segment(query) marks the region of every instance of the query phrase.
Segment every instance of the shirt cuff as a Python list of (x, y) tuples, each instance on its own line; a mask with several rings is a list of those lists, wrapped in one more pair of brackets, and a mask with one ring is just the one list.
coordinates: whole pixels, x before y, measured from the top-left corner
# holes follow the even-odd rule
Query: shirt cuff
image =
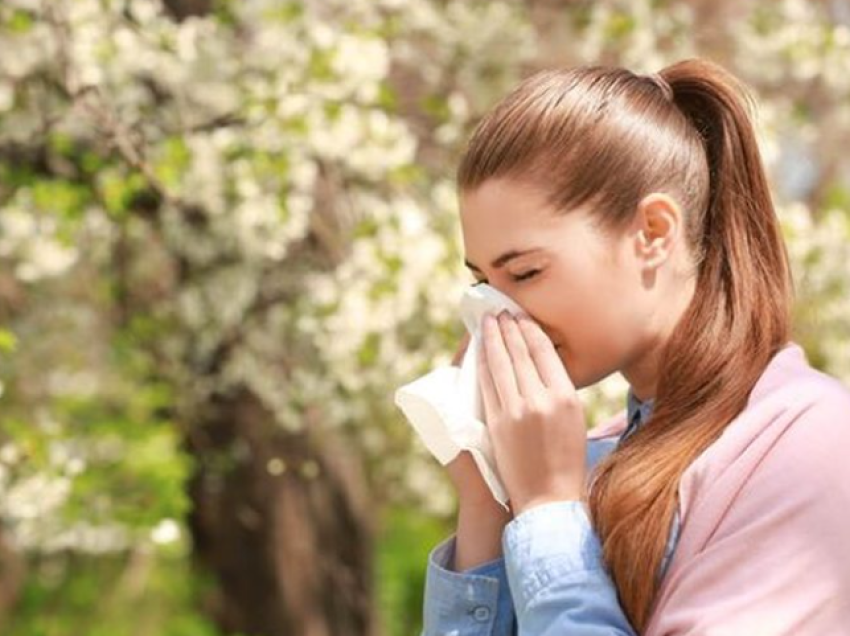
[(430, 554), (426, 576), (423, 612), (424, 636), (447, 633), (457, 629), (459, 634), (492, 634), (501, 596), (510, 595), (502, 557), (462, 572), (450, 570), (454, 557), (456, 536), (452, 535), (436, 546)]
[(516, 612), (520, 616), (539, 591), (556, 581), (561, 584), (572, 580), (577, 584), (597, 578), (599, 569), (604, 569), (601, 546), (598, 537), (592, 527), (588, 513), (583, 502), (578, 500), (567, 500), (541, 504), (523, 512), (507, 524), (502, 538), (506, 571)]

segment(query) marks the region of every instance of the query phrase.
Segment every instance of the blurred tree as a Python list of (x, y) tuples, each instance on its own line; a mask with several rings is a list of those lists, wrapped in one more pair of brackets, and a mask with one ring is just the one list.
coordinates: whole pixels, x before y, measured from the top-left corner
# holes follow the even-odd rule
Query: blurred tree
[[(646, 72), (697, 52), (721, 59), (762, 95), (762, 132), (800, 287), (798, 338), (818, 365), (850, 381), (848, 259), (847, 121), (850, 113), (850, 34), (846, 2), (547, 1), (391, 0), (237, 1), (147, 0), (6, 0), (0, 7), (0, 347), (0, 539), (0, 596), (0, 611), (19, 596), (10, 634), (202, 634), (213, 629), (169, 604), (201, 592), (207, 616), (228, 634), (378, 634), (375, 603), (386, 595), (404, 605), (406, 620), (392, 620), (401, 634), (417, 630), (410, 594), (376, 592), (372, 566), (376, 532), (388, 537), (385, 558), (417, 558), (418, 570), (382, 560), (382, 571), (410, 577), (409, 589), (421, 590), (422, 554), (382, 527), (382, 511), (393, 505), (448, 520), (454, 503), (441, 469), (416, 441), (391, 402), (394, 387), (447, 360), (462, 332), (453, 310), (465, 283), (451, 167), (475, 119), (522, 76), (543, 65), (606, 62)], [(615, 376), (584, 393), (592, 419), (621, 407), (625, 384)], [(198, 586), (178, 584), (174, 573), (190, 546)], [(67, 613), (56, 611), (44, 590), (51, 586), (67, 595)], [(150, 590), (168, 584), (161, 604), (143, 602)], [(81, 567), (78, 555), (92, 555), (103, 567)], [(24, 562), (33, 585), (20, 587)], [(115, 591), (100, 602), (102, 587)]]
[[(369, 324), (355, 311), (348, 369), (320, 350), (322, 322), (331, 311), (327, 295), (350, 284), (336, 279), (356, 237), (372, 244), (396, 196), (418, 236), (420, 207), (403, 189), (420, 179), (412, 163), (417, 142), (395, 110), (387, 41), (401, 35), (401, 7), (319, 3), (308, 11), (299, 3), (219, 3), (213, 13), (205, 4), (137, 2), (15, 3), (3, 8), (8, 44), (26, 52), (6, 68), (10, 95), (2, 120), (7, 161), (3, 198), (9, 228), (19, 230), (8, 250), (26, 298), (9, 323), (24, 335), (37, 314), (31, 299), (53, 283), (58, 294), (40, 299), (46, 312), (65, 312), (72, 303), (90, 310), (89, 323), (63, 333), (71, 342), (91, 344), (88, 359), (79, 362), (55, 349), (53, 364), (77, 367), (59, 392), (50, 378), (28, 395), (22, 386), (25, 372), (47, 355), (32, 338), (22, 338), (22, 355), (9, 359), (8, 390), (20, 410), (19, 425), (6, 427), (11, 448), (39, 447), (47, 456), (33, 477), (55, 470), (50, 456), (54, 446), (74, 446), (53, 484), (56, 494), (50, 510), (26, 511), (26, 519), (56, 513), (54, 533), (65, 533), (69, 506), (88, 497), (119, 537), (127, 524), (137, 532), (112, 545), (115, 550), (137, 544), (145, 531), (157, 532), (154, 518), (120, 519), (122, 494), (100, 492), (93, 482), (98, 456), (81, 450), (82, 440), (116, 435), (114, 426), (94, 433), (83, 418), (92, 414), (59, 406), (85, 392), (120, 411), (122, 398), (101, 385), (116, 380), (174, 390), (120, 418), (143, 434), (150, 420), (173, 424), (193, 467), (187, 486), (193, 555), (200, 570), (215, 576), (204, 606), (226, 632), (277, 634), (373, 633), (376, 629), (371, 575), (373, 517), (393, 488), (380, 488), (384, 449), (375, 447), (372, 462), (361, 438), (361, 417), (345, 401), (365, 369), (384, 378), (369, 389), (385, 391), (395, 355), (389, 348), (379, 368), (377, 335), (405, 317), (390, 314)], [(387, 273), (404, 276), (395, 244), (387, 252), (354, 264), (369, 270), (350, 273), (368, 286), (362, 292), (387, 296)], [(447, 17), (439, 7), (421, 3), (421, 21), (402, 25), (427, 48)], [(412, 64), (397, 69), (441, 121), (449, 119), (439, 98), (427, 87), (441, 78), (419, 79)], [(419, 348), (419, 368), (446, 342), (415, 328), (405, 343)], [(18, 540), (30, 550), (48, 549), (57, 536), (18, 524)], [(439, 234), (425, 242), (427, 261), (409, 265), (428, 269), (442, 257), (445, 279), (456, 273), (443, 256)], [(456, 3), (450, 12), (468, 23), (491, 11), (482, 3), (471, 9)], [(42, 405), (48, 432), (27, 431), (28, 411)], [(377, 498), (367, 499), (362, 467), (365, 454)], [(377, 428), (388, 421), (393, 406), (377, 403)], [(126, 475), (125, 488), (146, 489), (145, 476)], [(177, 501), (162, 516), (182, 516), (184, 503)], [(409, 447), (411, 439), (393, 433), (399, 452)], [(407, 467), (386, 462), (398, 482)], [(421, 320), (418, 303), (403, 310)], [(38, 252), (25, 246), (36, 239), (44, 243)], [(164, 456), (162, 468), (179, 460)], [(79, 375), (94, 374), (88, 386)], [(44, 319), (53, 330), (63, 323)]]
[(23, 580), (24, 572), (24, 565), (22, 557), (14, 548), (10, 547), (4, 534), (0, 532), (0, 627), (3, 626), (4, 619), (17, 600)]

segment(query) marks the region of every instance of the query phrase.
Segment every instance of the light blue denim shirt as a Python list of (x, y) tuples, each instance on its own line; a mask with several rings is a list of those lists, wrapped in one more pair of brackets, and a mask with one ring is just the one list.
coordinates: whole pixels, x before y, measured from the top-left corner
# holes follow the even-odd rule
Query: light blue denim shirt
[[(619, 603), (616, 589), (604, 565), (599, 539), (592, 527), (585, 505), (578, 501), (560, 501), (540, 505), (518, 515), (506, 525), (502, 538), (503, 557), (462, 572), (450, 570), (454, 561), (455, 535), (451, 535), (432, 550), (427, 568), (423, 612), (423, 636), (541, 636), (555, 634), (575, 636), (636, 636)], [(653, 403), (651, 399), (641, 403), (629, 388), (627, 400), (628, 426), (619, 438), (587, 441), (588, 471), (651, 416)], [(660, 574), (664, 575), (678, 539), (680, 522), (677, 514), (673, 521)]]

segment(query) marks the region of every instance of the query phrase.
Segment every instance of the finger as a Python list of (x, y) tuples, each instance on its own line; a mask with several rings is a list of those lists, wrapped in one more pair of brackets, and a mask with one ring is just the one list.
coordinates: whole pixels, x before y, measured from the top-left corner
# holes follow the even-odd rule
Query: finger
[(519, 327), (525, 338), (529, 352), (544, 384), (548, 387), (554, 389), (563, 389), (572, 393), (576, 391), (575, 387), (553, 344), (537, 323), (528, 316), (519, 316), (518, 323)]
[(499, 411), (499, 402), (495, 387), (487, 365), (485, 352), (483, 346), (479, 346), (477, 354), (477, 364), (479, 383), (485, 415), (484, 419), (486, 424), (490, 425), (495, 419)]
[(504, 312), (499, 318), (499, 322), (507, 351), (512, 362), (515, 377), (520, 395), (526, 399), (530, 398), (541, 393), (545, 386), (532, 358), (523, 333), (514, 317)]
[(483, 348), (485, 352), (486, 365), (489, 371), (501, 409), (506, 411), (514, 409), (519, 400), (519, 392), (510, 357), (508, 353), (495, 317), (491, 314), (486, 314), (483, 319)]

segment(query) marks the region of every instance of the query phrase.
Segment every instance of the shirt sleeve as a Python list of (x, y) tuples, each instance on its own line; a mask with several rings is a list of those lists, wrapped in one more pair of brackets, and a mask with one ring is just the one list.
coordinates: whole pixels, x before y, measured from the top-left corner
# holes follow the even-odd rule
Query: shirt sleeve
[(448, 634), (459, 636), (514, 636), (516, 632), (515, 616), (503, 558), (499, 558), (461, 572), (452, 571), (457, 536), (453, 534), (434, 548), (429, 556), (426, 578), (423, 611), (423, 631), (421, 636), (441, 636)]
[(575, 636), (635, 636), (636, 632), (631, 627), (619, 603), (616, 589), (603, 564), (600, 542), (592, 526), (586, 509), (582, 501), (557, 501), (537, 506), (518, 515), (506, 527), (502, 538), (507, 577), (512, 594), (520, 634), (524, 636), (553, 636), (560, 633)]
[[(421, 636), (434, 636), (448, 634), (459, 636), (513, 636), (517, 634), (518, 623), (504, 558), (500, 558), (462, 572), (452, 571), (457, 536), (453, 534), (434, 548), (430, 553), (427, 567), (423, 608), (423, 631)], [(600, 459), (613, 450), (617, 443), (617, 437), (588, 440), (587, 451), (588, 475)], [(530, 521), (547, 523), (547, 519), (539, 514), (524, 521), (512, 520), (511, 524), (519, 530), (519, 534), (530, 531)], [(563, 534), (563, 527), (557, 530), (561, 541), (570, 534)], [(573, 585), (572, 588), (582, 594), (582, 585)], [(580, 603), (591, 609), (587, 599), (581, 598)], [(575, 632), (579, 636), (584, 633), (591, 634), (598, 632)], [(521, 634), (536, 634), (523, 630)], [(548, 522), (560, 523), (559, 518)], [(579, 523), (589, 523), (586, 518)], [(600, 562), (594, 561), (595, 568)]]

